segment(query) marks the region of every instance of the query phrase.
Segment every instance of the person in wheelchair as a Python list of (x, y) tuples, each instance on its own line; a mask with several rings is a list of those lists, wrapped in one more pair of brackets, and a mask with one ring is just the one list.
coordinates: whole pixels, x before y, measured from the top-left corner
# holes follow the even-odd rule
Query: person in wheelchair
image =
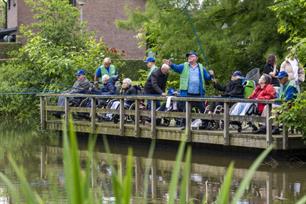
[[(80, 69), (75, 73), (76, 79), (71, 89), (67, 91), (63, 92), (63, 94), (87, 94), (92, 86), (92, 85), (85, 75), (85, 70), (81, 69)], [(78, 106), (78, 105), (82, 100), (82, 98), (69, 98), (69, 105), (72, 106)], [(64, 106), (65, 101), (65, 97), (64, 96), (60, 96), (57, 104), (59, 106)]]
[[(263, 74), (260, 78), (258, 82), (258, 84), (253, 92), (249, 98), (249, 99), (264, 100), (270, 100), (276, 98), (276, 91), (271, 83), (272, 79), (271, 76), (267, 75), (268, 74)], [(265, 104), (259, 104), (261, 103), (256, 104), (252, 103), (237, 103), (231, 108), (230, 113), (232, 115), (239, 115), (241, 116), (255, 114), (261, 115), (264, 110)], [(252, 127), (253, 131), (257, 131), (257, 127), (253, 124), (252, 123), (248, 123), (248, 125)], [(241, 128), (241, 123), (237, 122), (238, 127), (238, 131), (240, 132), (242, 127)]]
[(104, 95), (114, 95), (116, 92), (116, 88), (110, 76), (106, 74), (102, 76), (102, 83), (103, 85), (101, 89), (101, 94)]

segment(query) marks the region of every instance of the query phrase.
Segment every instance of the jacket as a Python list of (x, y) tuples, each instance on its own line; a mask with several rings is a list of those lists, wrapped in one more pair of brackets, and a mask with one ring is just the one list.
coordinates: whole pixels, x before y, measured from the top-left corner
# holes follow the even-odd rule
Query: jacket
[[(180, 74), (180, 96), (185, 97), (188, 95), (188, 89), (189, 71), (189, 64), (190, 63), (186, 62), (183, 64), (178, 64), (180, 65), (172, 64), (170, 65), (171, 69), (176, 72)], [(201, 86), (199, 87), (200, 89), (200, 94), (202, 97), (205, 96), (205, 81), (208, 81), (212, 79), (212, 78), (205, 68), (202, 64), (198, 64), (199, 66), (199, 77)]]
[(144, 93), (148, 95), (160, 95), (164, 92), (165, 92), (167, 80), (168, 79), (168, 75), (161, 72), (161, 69), (158, 69), (150, 75), (146, 82), (146, 83), (144, 87)]
[(102, 94), (105, 95), (114, 95), (116, 92), (116, 88), (113, 83), (114, 82), (110, 81), (105, 84), (103, 84), (103, 86), (101, 90)]
[[(276, 91), (273, 86), (274, 85), (268, 84), (261, 88), (258, 84), (252, 94), (249, 98), (250, 99), (266, 100), (270, 100), (276, 98)], [(265, 105), (266, 104), (260, 104), (259, 102), (258, 107), (258, 112), (261, 113), (263, 112)]]
[(279, 91), (279, 96), (277, 97), (281, 100), (283, 100), (287, 102), (295, 99), (298, 93), (298, 91), (295, 85), (295, 82), (293, 81), (289, 81), (284, 85), (282, 85)]
[(87, 78), (83, 78), (85, 79), (75, 81), (75, 84), (74, 82), (73, 86), (69, 92), (71, 94), (75, 94), (77, 93), (84, 94), (88, 92), (91, 86), (91, 84)]
[(215, 88), (220, 91), (225, 92), (221, 95), (224, 97), (228, 97), (243, 98), (244, 96), (244, 92), (243, 83), (242, 79), (238, 79), (236, 80), (232, 80), (225, 86), (222, 85), (217, 83), (214, 83), (214, 88)]
[[(270, 75), (271, 74), (269, 73), (274, 71), (274, 68), (271, 64), (267, 64), (264, 66), (263, 73), (266, 74)], [(270, 83), (274, 85), (272, 86), (276, 86), (279, 87), (280, 85), (280, 84), (277, 78), (275, 77), (270, 76), (272, 77), (272, 82)], [(276, 71), (276, 75), (278, 73), (277, 69)]]

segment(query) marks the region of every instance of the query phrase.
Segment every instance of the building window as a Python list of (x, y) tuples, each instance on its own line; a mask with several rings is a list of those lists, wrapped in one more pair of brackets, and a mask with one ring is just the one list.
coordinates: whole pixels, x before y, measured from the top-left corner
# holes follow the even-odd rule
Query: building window
[(9, 11), (11, 7), (11, 0), (8, 0), (7, 4), (8, 8)]

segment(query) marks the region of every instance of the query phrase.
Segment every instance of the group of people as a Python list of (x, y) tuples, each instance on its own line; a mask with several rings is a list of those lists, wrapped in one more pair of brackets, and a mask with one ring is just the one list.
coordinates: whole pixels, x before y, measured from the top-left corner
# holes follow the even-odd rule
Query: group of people
[[(180, 75), (179, 88), (179, 96), (184, 97), (204, 97), (206, 89), (205, 85), (207, 81), (211, 81), (213, 85), (217, 90), (222, 91), (221, 97), (243, 98), (246, 97), (244, 86), (244, 76), (239, 70), (232, 73), (231, 80), (225, 85), (220, 84), (215, 78), (213, 70), (207, 70), (202, 64), (198, 62), (198, 54), (193, 51), (186, 53), (187, 62), (180, 64), (176, 64), (169, 60), (164, 60), (162, 65), (158, 68), (154, 57), (148, 57), (145, 61), (148, 68), (148, 74), (143, 92), (144, 95), (153, 95), (166, 96), (166, 86), (170, 69)], [(304, 69), (300, 67), (296, 58), (287, 58), (281, 65), (278, 72), (275, 54), (268, 57), (268, 58), (262, 74), (254, 91), (247, 97), (251, 99), (263, 99), (268, 100), (277, 98), (284, 101), (293, 101), (300, 90), (300, 85), (305, 79)], [(99, 94), (110, 95), (118, 94), (125, 95), (135, 95), (139, 93), (136, 87), (132, 85), (131, 79), (127, 78), (123, 79), (121, 88), (116, 87), (116, 83), (119, 79), (118, 71), (112, 63), (111, 58), (105, 58), (102, 65), (96, 69), (94, 80), (94, 84)], [(85, 76), (85, 71), (81, 69), (76, 74), (77, 79), (69, 93), (85, 93), (90, 87), (90, 82)], [(237, 104), (231, 114), (241, 115), (245, 113), (247, 104)], [(204, 102), (192, 102), (191, 106), (197, 108), (202, 114), (205, 110)], [(265, 108), (264, 104), (258, 104), (257, 109), (259, 114), (264, 114)], [(178, 107), (180, 111), (185, 111), (185, 106), (182, 102)], [(150, 102), (148, 102), (147, 108), (150, 109)], [(184, 121), (180, 125), (185, 126)]]

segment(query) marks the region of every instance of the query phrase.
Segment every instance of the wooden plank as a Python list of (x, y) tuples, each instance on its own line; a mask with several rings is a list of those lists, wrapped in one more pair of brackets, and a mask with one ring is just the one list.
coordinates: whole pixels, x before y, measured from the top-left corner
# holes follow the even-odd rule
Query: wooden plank
[(140, 119), (139, 108), (139, 100), (135, 100), (135, 130), (134, 128), (135, 132), (135, 137), (139, 137), (140, 135), (139, 123)]
[(95, 98), (91, 98), (91, 123), (92, 133), (95, 134), (96, 132), (96, 100)]
[(46, 111), (45, 107), (46, 103), (45, 101), (45, 97), (41, 96), (43, 97), (40, 97), (40, 115), (41, 129), (44, 130), (46, 129)]
[(157, 138), (156, 135), (157, 137), (156, 130), (156, 102), (157, 101), (153, 100), (151, 102), (151, 129), (152, 139), (156, 139)]
[(124, 99), (120, 99), (120, 108), (119, 106), (120, 114), (119, 116), (120, 120), (120, 136), (123, 136), (124, 134)]
[(187, 140), (187, 142), (192, 142), (191, 133), (191, 103), (187, 101), (185, 105), (186, 105), (186, 123), (185, 132)]
[(230, 123), (229, 118), (229, 105), (228, 103), (224, 103), (224, 145), (228, 145), (230, 144), (229, 141), (230, 141), (229, 134), (229, 121)]
[(272, 117), (271, 119), (272, 113), (272, 106), (273, 105), (270, 104), (266, 105), (266, 112), (267, 110), (266, 119), (266, 137), (267, 147), (271, 145), (272, 143)]

